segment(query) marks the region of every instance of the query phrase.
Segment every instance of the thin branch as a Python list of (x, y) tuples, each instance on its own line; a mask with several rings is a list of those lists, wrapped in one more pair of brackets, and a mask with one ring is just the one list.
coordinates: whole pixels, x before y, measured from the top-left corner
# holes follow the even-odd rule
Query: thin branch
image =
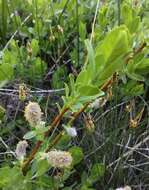
[[(38, 91), (33, 90), (29, 90), (30, 93), (38, 93), (36, 94), (41, 93), (39, 94), (46, 93), (52, 93), (64, 91), (64, 88), (60, 88), (62, 89), (58, 89), (44, 90), (36, 90)], [(17, 92), (18, 94), (19, 90), (12, 89), (8, 89), (4, 88), (5, 89), (1, 88), (0, 87), (0, 91), (9, 92)]]
[(98, 0), (96, 7), (96, 9), (93, 22), (92, 27), (92, 31), (90, 39), (91, 43), (92, 41), (94, 36), (94, 32), (96, 20), (97, 18), (98, 12), (100, 1), (101, 0)]
[(52, 142), (48, 147), (45, 152), (47, 153), (50, 149), (51, 150), (52, 147), (58, 143), (61, 138), (64, 134), (64, 131), (61, 131), (54, 139)]
[[(6, 50), (11, 42), (19, 31), (19, 29), (17, 29), (11, 37), (5, 46), (2, 51), (2, 57), (5, 50)], [(32, 15), (32, 13), (30, 13), (24, 20), (21, 24), (21, 27), (27, 22)]]
[(43, 142), (41, 141), (37, 141), (37, 142), (30, 155), (27, 160), (23, 163), (22, 168), (23, 175), (26, 175), (27, 171), (27, 167), (29, 164), (34, 158), (34, 157), (39, 149), (41, 145)]
[(142, 144), (146, 143), (149, 139), (149, 136), (147, 136), (147, 137), (137, 144), (129, 151), (128, 151), (116, 160), (113, 162), (109, 164), (107, 168), (110, 168), (111, 167), (118, 162), (119, 162), (124, 158), (133, 154), (134, 151), (139, 148)]

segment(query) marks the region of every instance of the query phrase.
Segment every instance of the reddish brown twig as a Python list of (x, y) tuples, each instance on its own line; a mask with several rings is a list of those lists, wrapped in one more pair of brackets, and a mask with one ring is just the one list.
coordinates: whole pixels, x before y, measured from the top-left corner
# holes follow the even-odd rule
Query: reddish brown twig
[(39, 149), (41, 145), (43, 142), (41, 141), (37, 141), (37, 142), (30, 155), (27, 160), (23, 163), (22, 168), (23, 175), (26, 175), (27, 169), (27, 167), (29, 164), (33, 159), (35, 155)]
[(63, 135), (64, 133), (64, 131), (61, 131), (54, 139), (50, 145), (48, 147), (45, 152), (47, 153), (53, 146), (57, 144)]
[(140, 45), (141, 46), (136, 49), (134, 51), (131, 55), (127, 56), (125, 60), (125, 63), (128, 64), (131, 59), (132, 61), (133, 57), (134, 57), (143, 50), (146, 46), (147, 45), (146, 42), (145, 42)]
[(76, 112), (72, 115), (72, 119), (70, 120), (68, 124), (71, 125), (76, 118), (88, 107), (89, 103), (88, 103), (83, 107), (77, 112)]
[(59, 115), (54, 119), (51, 125), (50, 127), (49, 125), (49, 130), (45, 133), (45, 137), (47, 137), (55, 126), (56, 128), (57, 126), (61, 120), (63, 116), (69, 109), (70, 108), (66, 108), (64, 109), (63, 109)]

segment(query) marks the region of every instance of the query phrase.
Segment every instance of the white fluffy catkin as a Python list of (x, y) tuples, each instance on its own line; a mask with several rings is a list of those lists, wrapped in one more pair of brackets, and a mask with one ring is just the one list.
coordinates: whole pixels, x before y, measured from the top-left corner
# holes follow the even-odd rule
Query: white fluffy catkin
[(34, 102), (29, 102), (29, 103), (25, 108), (25, 113), (24, 115), (26, 119), (30, 124), (31, 126), (35, 126), (39, 123), (41, 122), (41, 118), (42, 114), (41, 109), (38, 103)]
[(24, 141), (19, 141), (16, 148), (15, 152), (18, 160), (20, 160), (24, 159), (24, 158), (26, 155), (26, 149), (28, 146), (28, 144), (26, 140), (22, 140)]
[(47, 158), (47, 159), (49, 163), (52, 167), (59, 168), (69, 168), (71, 166), (73, 159), (70, 153), (65, 151), (57, 150), (53, 150), (49, 152), (48, 151)]

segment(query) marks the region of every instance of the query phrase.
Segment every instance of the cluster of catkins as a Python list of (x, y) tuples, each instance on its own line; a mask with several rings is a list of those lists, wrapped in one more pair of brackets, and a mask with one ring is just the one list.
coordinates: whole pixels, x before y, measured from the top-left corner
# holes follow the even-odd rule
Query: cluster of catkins
[[(70, 153), (66, 151), (56, 150), (52, 150), (47, 153), (43, 153), (44, 156), (47, 160), (50, 165), (50, 166), (58, 168), (67, 168), (71, 166), (73, 160), (71, 155)], [(25, 109), (25, 117), (27, 121), (28, 121), (31, 126), (36, 128), (42, 121), (42, 112), (40, 107), (38, 103), (34, 102), (29, 102)], [(22, 140), (24, 141), (21, 141), (17, 144), (16, 151), (15, 151), (17, 159), (23, 161), (26, 155), (26, 149), (28, 146), (28, 144), (26, 140)], [(74, 128), (68, 130), (68, 133), (70, 133), (70, 135), (75, 136), (76, 134), (76, 132)]]

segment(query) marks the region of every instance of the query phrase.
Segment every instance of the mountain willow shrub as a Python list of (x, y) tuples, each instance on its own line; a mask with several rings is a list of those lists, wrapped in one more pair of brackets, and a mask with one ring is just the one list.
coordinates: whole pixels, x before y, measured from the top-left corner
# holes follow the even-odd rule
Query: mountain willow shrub
[[(77, 137), (77, 130), (73, 123), (80, 113), (85, 112), (92, 112), (98, 101), (99, 106), (106, 101), (110, 101), (109, 91), (114, 84), (122, 83), (122, 95), (134, 95), (134, 89), (139, 91), (139, 94), (144, 92), (144, 83), (147, 83), (146, 79), (149, 72), (148, 45), (148, 34), (149, 28), (146, 15), (142, 13), (142, 9), (145, 9), (146, 4), (145, 0), (140, 7), (132, 6), (131, 1), (127, 0), (122, 2), (120, 9), (119, 27), (115, 21), (114, 8), (115, 10), (114, 1), (103, 3), (99, 11), (97, 22), (95, 28), (93, 40), (85, 39), (85, 49), (87, 56), (83, 63), (80, 71), (77, 76), (70, 74), (68, 83), (65, 83), (65, 95), (62, 96), (63, 104), (59, 109), (59, 113), (55, 117), (49, 125), (45, 119), (39, 104), (35, 102), (29, 102), (25, 109), (25, 117), (30, 126), (29, 131), (21, 139), (16, 146), (15, 157), (11, 165), (4, 163), (0, 169), (0, 188), (4, 190), (15, 189), (21, 190), (40, 189), (78, 189), (85, 190), (93, 189), (93, 185), (98, 181), (102, 180), (106, 172), (106, 166), (102, 163), (98, 162), (93, 165), (88, 175), (84, 172), (80, 171), (80, 177), (78, 181), (74, 176), (74, 181), (69, 184), (69, 181), (76, 172), (76, 168), (79, 164), (83, 166), (84, 156), (83, 150), (78, 146), (71, 145), (67, 150), (64, 145), (70, 143), (71, 139)], [(38, 72), (38, 68), (42, 65), (42, 60), (38, 57), (39, 49), (39, 41), (45, 31), (41, 26), (41, 19), (35, 21), (36, 25), (31, 30), (33, 33), (38, 27), (38, 39), (32, 39), (30, 43), (28, 42), (27, 48), (17, 46), (15, 40), (11, 42), (12, 48), (4, 52), (2, 59), (1, 70), (8, 72), (8, 76), (13, 76), (14, 72), (12, 65), (18, 64), (18, 47), (23, 59), (26, 55), (32, 65), (28, 67), (35, 67), (31, 73), (29, 68), (29, 74)], [(56, 11), (60, 3), (53, 4)], [(72, 12), (74, 0), (69, 8)], [(39, 2), (40, 6), (46, 6), (40, 0)], [(20, 71), (23, 65), (17, 65)], [(92, 122), (91, 131), (95, 127)], [(38, 19), (35, 12), (34, 13), (35, 19)], [(86, 36), (81, 35), (83, 41)], [(2, 77), (1, 81), (7, 79)], [(58, 27), (62, 34), (62, 29)], [(29, 1), (30, 5), (33, 2)], [(55, 12), (57, 17), (58, 12)], [(84, 27), (82, 24), (82, 31)]]

